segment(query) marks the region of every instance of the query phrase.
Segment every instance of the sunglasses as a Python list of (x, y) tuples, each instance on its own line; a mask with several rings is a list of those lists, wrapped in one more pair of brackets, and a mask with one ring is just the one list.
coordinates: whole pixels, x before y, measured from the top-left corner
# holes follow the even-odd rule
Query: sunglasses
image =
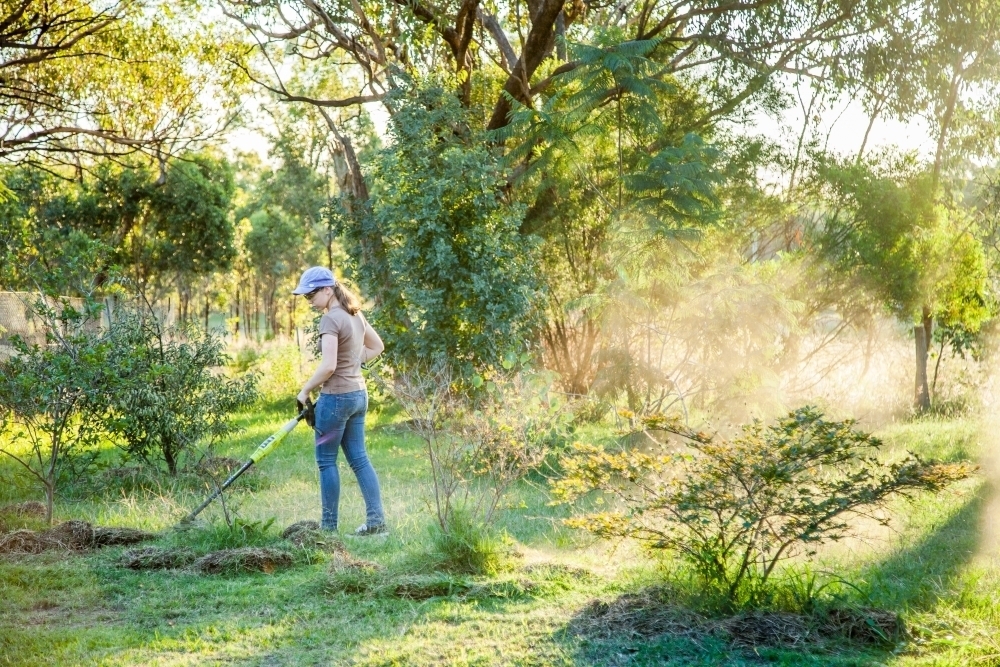
[(303, 295), (306, 300), (310, 300), (324, 288), (321, 287)]

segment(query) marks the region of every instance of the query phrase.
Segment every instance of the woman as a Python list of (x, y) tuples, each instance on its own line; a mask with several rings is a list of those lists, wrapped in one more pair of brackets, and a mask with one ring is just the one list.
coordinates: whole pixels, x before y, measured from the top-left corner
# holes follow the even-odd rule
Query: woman
[(366, 507), (366, 522), (355, 531), (356, 536), (387, 533), (378, 478), (367, 455), (364, 439), (364, 426), (368, 400), (364, 378), (361, 374), (361, 365), (379, 355), (384, 349), (383, 341), (361, 314), (359, 300), (335, 279), (331, 271), (323, 267), (313, 267), (304, 271), (293, 294), (304, 296), (313, 308), (324, 313), (320, 321), (321, 362), (314, 374), (306, 381), (296, 399), (302, 404), (306, 403), (312, 391), (319, 388), (321, 392), (315, 408), (316, 456), (319, 471), (323, 530), (337, 531), (340, 479), (337, 464), (338, 451), (342, 446), (347, 460), (357, 479)]

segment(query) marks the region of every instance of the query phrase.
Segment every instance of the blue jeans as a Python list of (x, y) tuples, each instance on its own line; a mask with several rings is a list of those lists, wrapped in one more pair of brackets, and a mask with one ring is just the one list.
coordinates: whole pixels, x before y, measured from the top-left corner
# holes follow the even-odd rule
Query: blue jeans
[(336, 530), (338, 525), (338, 510), (340, 491), (340, 478), (337, 464), (338, 450), (343, 447), (347, 460), (357, 479), (366, 505), (366, 524), (370, 526), (384, 524), (384, 516), (378, 478), (368, 457), (365, 446), (364, 428), (368, 399), (366, 391), (357, 391), (341, 394), (321, 394), (315, 407), (316, 459), (319, 470), (320, 491), (322, 508), (322, 529)]

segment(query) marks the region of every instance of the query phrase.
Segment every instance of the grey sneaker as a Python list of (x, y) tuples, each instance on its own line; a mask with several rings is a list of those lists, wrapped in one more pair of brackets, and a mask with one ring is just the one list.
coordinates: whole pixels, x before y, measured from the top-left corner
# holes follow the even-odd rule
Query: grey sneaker
[(354, 532), (355, 536), (384, 535), (389, 533), (388, 527), (384, 523), (380, 524), (370, 525), (366, 523), (358, 527)]

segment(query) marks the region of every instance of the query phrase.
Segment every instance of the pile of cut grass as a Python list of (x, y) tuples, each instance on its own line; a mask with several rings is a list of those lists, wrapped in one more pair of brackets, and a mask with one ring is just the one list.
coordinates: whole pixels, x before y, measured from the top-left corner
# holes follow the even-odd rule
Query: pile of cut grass
[(79, 551), (110, 546), (130, 545), (157, 539), (155, 534), (130, 528), (108, 527), (94, 527), (88, 521), (70, 520), (43, 531), (23, 529), (0, 535), (0, 554), (19, 555), (34, 555), (53, 550)]

